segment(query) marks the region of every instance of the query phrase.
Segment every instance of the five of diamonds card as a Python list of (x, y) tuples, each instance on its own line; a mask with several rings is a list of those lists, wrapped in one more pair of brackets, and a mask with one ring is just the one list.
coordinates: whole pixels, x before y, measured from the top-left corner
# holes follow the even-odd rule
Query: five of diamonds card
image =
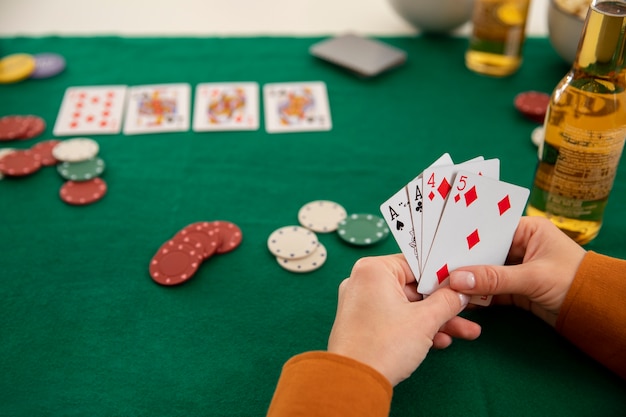
[[(380, 210), (418, 282), (418, 292), (427, 295), (447, 284), (450, 271), (463, 266), (490, 264), (504, 264), (514, 235), (528, 198), (529, 190), (499, 180), (500, 163), (498, 159), (485, 160), (482, 156), (459, 164), (454, 164), (449, 154), (444, 154), (382, 204)], [(474, 296), (470, 302), (480, 305), (488, 305), (491, 300), (488, 296)]]

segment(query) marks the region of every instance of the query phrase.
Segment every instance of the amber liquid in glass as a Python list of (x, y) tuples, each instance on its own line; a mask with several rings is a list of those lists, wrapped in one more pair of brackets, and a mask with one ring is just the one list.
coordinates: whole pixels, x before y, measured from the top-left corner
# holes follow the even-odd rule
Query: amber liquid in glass
[(591, 7), (573, 68), (557, 86), (552, 96), (545, 122), (545, 139), (530, 196), (526, 214), (547, 217), (562, 230), (580, 244), (585, 244), (596, 237), (602, 225), (603, 213), (611, 191), (626, 137), (626, 77), (624, 65), (626, 39), (626, 4), (612, 1), (598, 3)]

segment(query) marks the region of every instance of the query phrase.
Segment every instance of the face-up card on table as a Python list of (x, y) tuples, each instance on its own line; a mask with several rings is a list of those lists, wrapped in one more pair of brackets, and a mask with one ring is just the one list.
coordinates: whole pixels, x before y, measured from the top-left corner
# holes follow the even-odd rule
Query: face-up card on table
[(423, 180), (422, 190), (424, 195), (423, 202), (422, 227), (422, 247), (421, 245), (423, 263), (428, 260), (429, 255), (434, 237), (441, 217), (442, 212), (456, 174), (460, 170), (464, 170), (497, 179), (499, 178), (499, 173), (500, 163), (499, 159), (495, 159), (484, 160), (481, 156), (460, 164), (427, 168), (423, 173)]
[(118, 134), (122, 127), (122, 121), (127, 87), (122, 85), (112, 85), (110, 86), (91, 86), (69, 87), (65, 92), (53, 131), (54, 136), (60, 136), (106, 134)]
[(254, 82), (243, 82), (239, 83), (204, 83), (197, 85), (195, 92), (193, 127), (193, 131), (224, 131), (247, 130), (257, 130), (259, 126), (259, 85)]
[(268, 133), (278, 133), (308, 131), (326, 131), (331, 130), (332, 126), (328, 96), (325, 82), (303, 82), (301, 83), (282, 83), (264, 84), (263, 90), (265, 121), (265, 128)]
[(314, 56), (345, 68), (363, 77), (370, 77), (392, 68), (396, 67), (404, 63), (407, 55), (404, 51), (379, 41), (362, 37), (352, 34), (347, 34), (316, 43), (310, 49), (310, 53)]
[(164, 84), (160, 85), (148, 85), (131, 87), (128, 92), (126, 115), (124, 126), (124, 133), (128, 135), (136, 134), (187, 131), (190, 124), (190, 102), (191, 94), (189, 84)]
[[(449, 272), (463, 266), (490, 264), (502, 265), (505, 261), (515, 232), (527, 201), (529, 190), (525, 188), (467, 171), (459, 171), (451, 188), (449, 197), (444, 209), (430, 253), (423, 270), (421, 279), (418, 286), (418, 293), (429, 294), (447, 283)], [(473, 297), (471, 303), (480, 304), (480, 297)]]

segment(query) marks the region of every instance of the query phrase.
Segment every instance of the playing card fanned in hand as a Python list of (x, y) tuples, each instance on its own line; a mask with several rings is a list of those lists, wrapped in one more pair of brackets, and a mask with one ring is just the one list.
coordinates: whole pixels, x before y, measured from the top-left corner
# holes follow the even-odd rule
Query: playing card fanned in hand
[[(527, 201), (529, 193), (527, 189), (503, 182), (499, 180), (500, 163), (498, 159), (475, 158), (455, 166), (448, 154), (446, 159), (442, 157), (381, 205), (381, 211), (418, 282), (418, 292), (427, 295), (446, 284), (450, 272), (458, 267), (481, 264), (503, 264), (509, 251), (512, 239)], [(470, 303), (488, 306), (491, 296), (473, 296)], [(432, 238), (427, 237), (425, 233), (432, 233)], [(406, 219), (412, 220), (409, 228)], [(418, 243), (421, 237), (422, 246)]]
[(69, 87), (65, 92), (53, 130), (54, 136), (90, 135), (99, 134), (118, 134), (121, 129), (127, 87), (123, 85), (112, 85), (108, 86), (91, 86)]

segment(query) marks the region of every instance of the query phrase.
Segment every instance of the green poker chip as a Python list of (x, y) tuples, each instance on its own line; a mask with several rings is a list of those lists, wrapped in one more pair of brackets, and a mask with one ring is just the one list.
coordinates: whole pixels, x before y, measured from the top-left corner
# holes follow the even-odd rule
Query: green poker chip
[(90, 159), (78, 162), (64, 162), (58, 165), (57, 169), (60, 175), (67, 180), (76, 181), (87, 181), (100, 176), (103, 173), (105, 166), (104, 162), (101, 158), (95, 157)]
[(386, 238), (389, 234), (389, 230), (383, 218), (370, 214), (352, 214), (340, 222), (337, 231), (339, 237), (348, 243), (355, 245), (364, 246), (376, 244)]

